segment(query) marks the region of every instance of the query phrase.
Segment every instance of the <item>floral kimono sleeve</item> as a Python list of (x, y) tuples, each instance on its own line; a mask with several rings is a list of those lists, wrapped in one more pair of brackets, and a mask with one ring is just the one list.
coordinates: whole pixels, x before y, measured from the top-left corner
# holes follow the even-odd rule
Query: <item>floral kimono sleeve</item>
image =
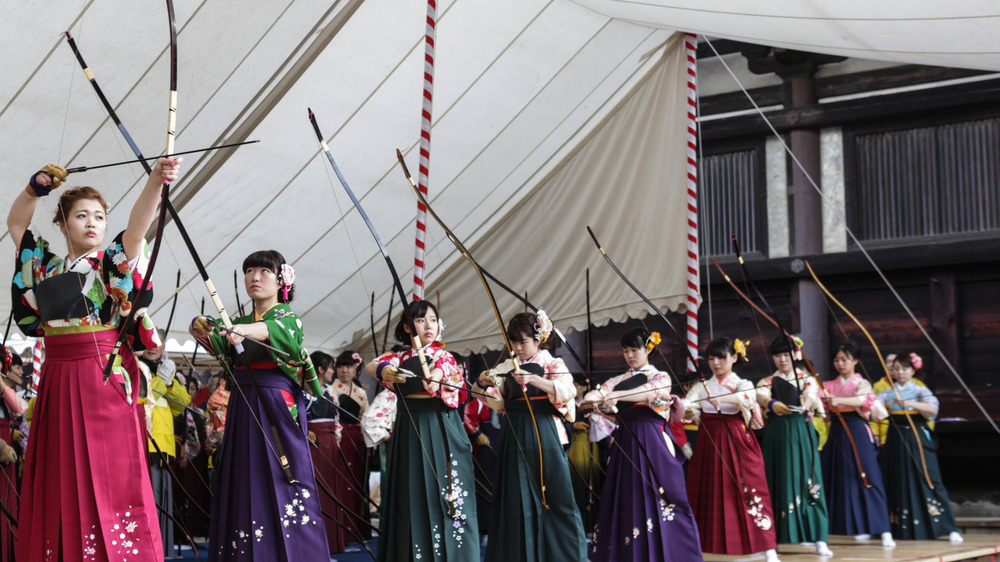
[[(106, 298), (111, 300), (111, 321), (119, 325), (133, 312), (131, 300), (144, 282), (149, 262), (150, 250), (148, 244), (143, 239), (139, 255), (130, 260), (124, 250), (123, 243), (124, 231), (118, 234), (104, 253), (100, 263), (105, 292), (101, 294), (96, 288), (92, 289), (89, 296), (102, 311), (108, 307), (101, 301)], [(156, 328), (147, 314), (147, 308), (152, 301), (153, 291), (150, 286), (143, 293), (143, 302), (135, 303), (138, 315), (132, 323), (126, 337), (131, 348), (138, 351), (155, 348), (161, 344)]]
[(543, 365), (544, 377), (553, 383), (554, 388), (553, 393), (548, 395), (550, 401), (562, 417), (571, 423), (575, 421), (576, 411), (575, 397), (576, 392), (572, 377), (564, 361), (560, 358), (555, 358)]
[(37, 301), (33, 290), (41, 281), (62, 269), (63, 259), (49, 251), (49, 243), (41, 238), (37, 238), (29, 228), (24, 234), (15, 257), (14, 272), (11, 288), (11, 299), (13, 312), (17, 327), (28, 337), (39, 337), (43, 335), (39, 328), (41, 323)]
[(701, 403), (707, 396), (703, 386), (697, 384), (692, 386), (684, 398), (685, 410), (685, 420), (690, 420), (694, 423), (701, 424)]
[(304, 372), (303, 384), (315, 397), (322, 397), (323, 393), (319, 383), (317, 374), (306, 349), (302, 346), (303, 340), (303, 332), (301, 319), (284, 304), (280, 304), (271, 309), (262, 320), (267, 326), (271, 346), (285, 353), (284, 354), (269, 350), (271, 357), (277, 364), (279, 369), (292, 379), (297, 381), (300, 371)]
[(446, 351), (442, 351), (435, 353), (432, 365), (428, 365), (431, 371), (439, 369), (442, 371), (442, 381), (450, 386), (439, 385), (438, 393), (442, 401), (448, 406), (456, 409), (459, 405), (459, 391), (464, 382), (455, 360), (452, 354)]

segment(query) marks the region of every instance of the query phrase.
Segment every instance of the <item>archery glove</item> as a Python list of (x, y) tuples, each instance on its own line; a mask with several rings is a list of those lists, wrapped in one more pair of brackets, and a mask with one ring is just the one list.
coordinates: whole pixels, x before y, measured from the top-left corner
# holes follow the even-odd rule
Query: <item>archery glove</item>
[[(65, 168), (59, 166), (54, 164), (48, 164), (30, 178), (29, 184), (26, 188), (27, 193), (35, 197), (42, 197), (46, 196), (53, 190), (58, 188), (66, 179), (68, 174)], [(38, 181), (40, 173), (48, 176), (51, 180), (48, 186), (43, 185)]]
[(0, 463), (7, 465), (11, 464), (17, 461), (17, 455), (13, 447), (5, 444), (2, 450), (0, 450)]
[(199, 315), (194, 318), (191, 323), (190, 330), (196, 337), (207, 338), (213, 333), (213, 324), (210, 318), (204, 315)]

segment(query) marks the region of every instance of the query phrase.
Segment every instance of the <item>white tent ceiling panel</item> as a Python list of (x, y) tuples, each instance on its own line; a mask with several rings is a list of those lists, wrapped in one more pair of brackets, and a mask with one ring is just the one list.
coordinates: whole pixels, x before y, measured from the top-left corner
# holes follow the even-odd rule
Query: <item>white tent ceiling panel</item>
[(909, 63), (1000, 70), (1000, 34), (995, 33), (1000, 20), (996, 2), (988, 0), (972, 0), (964, 2), (869, 2), (864, 0), (824, 1), (779, 0), (763, 3), (734, 3), (727, 0), (696, 1), (690, 0), (572, 0), (582, 5), (610, 17), (658, 27), (681, 29), (700, 34), (804, 51)]
[[(395, 0), (258, 2), (175, 0), (179, 35), (179, 110), (177, 151), (235, 140), (260, 139), (262, 144), (186, 159), (184, 177), (171, 190), (175, 203), (230, 312), (235, 308), (231, 276), (246, 254), (259, 248), (279, 248), (300, 271), (295, 308), (306, 318), (308, 345), (334, 351), (368, 329), (368, 301), (373, 290), (381, 327), (392, 281), (370, 234), (320, 152), (306, 117), (306, 106), (314, 108), (334, 155), (385, 242), (407, 292), (412, 288), (415, 199), (397, 167), (392, 149), (403, 149), (412, 172), (417, 173), (425, 4)], [(647, 58), (676, 28), (779, 46), (888, 60), (1000, 70), (996, 9), (990, 2), (886, 4), (781, 0), (732, 12), (732, 2), (574, 0), (483, 2), (439, 1), (430, 195), (435, 208), (464, 241), (480, 250), (485, 265), (517, 288), (539, 294), (568, 325), (580, 326), (580, 295), (546, 295), (541, 282), (523, 278), (509, 260), (527, 208), (568, 205), (584, 197), (600, 214), (575, 216), (574, 221), (603, 220), (602, 230), (624, 220), (628, 211), (609, 204), (636, 170), (614, 168), (602, 154), (588, 154), (606, 175), (600, 189), (550, 192), (562, 195), (540, 201), (540, 184), (594, 179), (565, 166), (599, 130), (608, 114), (651, 68)], [(142, 151), (151, 156), (164, 147), (169, 58), (163, 4), (102, 0), (11, 3), (0, 26), (6, 49), (0, 64), (0, 196), (10, 201), (32, 172), (49, 160), (71, 165), (93, 165), (131, 158), (131, 152), (108, 119), (58, 31), (71, 29), (102, 87)], [(465, 266), (437, 226), (429, 224), (426, 278), (433, 289), (440, 287), (451, 333), (472, 346), (494, 331), (477, 286), (452, 284)], [(175, 226), (168, 225), (155, 283), (154, 321), (165, 326), (177, 268), (185, 273), (171, 334), (181, 339), (205, 292)], [(71, 183), (97, 186), (114, 206), (108, 230), (122, 230), (143, 177), (135, 165), (73, 176)], [(608, 292), (600, 313), (607, 319), (642, 313), (643, 307), (603, 270), (594, 277)], [(580, 270), (599, 259), (575, 223), (563, 258)], [(658, 305), (674, 306), (678, 271), (656, 269)], [(607, 242), (625, 270), (640, 269), (648, 262), (629, 253), (623, 229)], [(51, 199), (41, 201), (34, 223), (62, 252), (64, 245), (50, 221), (55, 203)], [(1, 236), (0, 253), (13, 253), (8, 235)], [(639, 122), (633, 125), (635, 137), (652, 138)]]

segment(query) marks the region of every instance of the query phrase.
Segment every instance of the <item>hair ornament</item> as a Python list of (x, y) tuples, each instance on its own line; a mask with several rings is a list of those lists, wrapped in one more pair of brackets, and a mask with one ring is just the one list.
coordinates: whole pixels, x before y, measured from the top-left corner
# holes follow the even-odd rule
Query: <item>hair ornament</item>
[(800, 337), (796, 336), (792, 336), (792, 341), (795, 347), (792, 351), (792, 358), (796, 361), (803, 361), (803, 356), (802, 349), (804, 346), (804, 341)]
[(645, 346), (647, 350), (652, 351), (661, 341), (661, 335), (657, 332), (652, 332), (645, 342)]
[(922, 369), (923, 365), (923, 360), (920, 356), (915, 353), (910, 353), (909, 355), (910, 363), (914, 369)]
[(538, 309), (536, 314), (537, 320), (535, 324), (534, 323), (535, 334), (534, 338), (541, 343), (545, 343), (551, 334), (553, 327), (550, 319), (544, 310)]
[(355, 365), (361, 365), (363, 360), (361, 355), (357, 352), (354, 352), (351, 357)]
[(741, 340), (737, 338), (734, 341), (734, 349), (737, 355), (741, 357), (743, 360), (748, 362), (747, 354), (747, 350), (750, 342), (747, 340)]
[(290, 287), (295, 283), (295, 271), (293, 267), (286, 263), (281, 264), (279, 277), (283, 287), (283, 296), (285, 301), (287, 301)]
[(446, 326), (443, 320), (439, 316), (438, 321), (438, 332), (436, 336), (434, 341), (439, 342), (443, 342), (443, 332)]

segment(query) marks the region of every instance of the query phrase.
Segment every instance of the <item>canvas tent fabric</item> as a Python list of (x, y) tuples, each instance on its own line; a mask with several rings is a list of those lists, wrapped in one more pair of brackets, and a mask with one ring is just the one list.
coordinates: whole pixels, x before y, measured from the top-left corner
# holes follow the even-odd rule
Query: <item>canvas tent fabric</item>
[[(608, 267), (585, 228), (591, 225), (620, 268), (662, 310), (683, 310), (686, 286), (686, 246), (675, 242), (686, 238), (686, 121), (687, 117), (686, 62), (682, 33), (673, 35), (656, 57), (641, 80), (591, 129), (587, 129), (584, 140), (557, 167), (468, 250), (479, 264), (514, 290), (527, 293), (532, 304), (546, 310), (556, 326), (564, 331), (586, 329), (584, 268), (591, 268), (592, 320), (597, 326), (651, 313), (648, 306)], [(499, 326), (473, 265), (463, 259), (433, 281), (425, 297), (441, 294), (441, 316), (449, 326), (446, 336), (449, 348), (464, 352), (503, 347)], [(523, 303), (491, 283), (504, 320), (523, 309)], [(371, 340), (363, 330), (357, 337), (354, 346), (370, 353)]]
[[(404, 282), (411, 280), (415, 200), (394, 161), (394, 148), (401, 148), (414, 168), (420, 128), (425, 4), (395, 0), (285, 0), (261, 3), (177, 0), (179, 83), (177, 150), (258, 138), (260, 144), (187, 158), (183, 178), (172, 187), (173, 200), (230, 312), (236, 308), (232, 277), (245, 255), (260, 248), (279, 248), (300, 273), (294, 308), (306, 322), (306, 347), (334, 351), (356, 342), (369, 325), (369, 298), (374, 291), (380, 326), (388, 306), (391, 280), (376, 246), (331, 172), (310, 129), (305, 108), (314, 109), (336, 158), (382, 236)], [(542, 185), (574, 170), (559, 165), (585, 150), (601, 127), (613, 127), (610, 113), (652, 68), (673, 32), (680, 30), (780, 46), (894, 61), (1000, 70), (1000, 34), (995, 34), (996, 7), (988, 2), (941, 3), (780, 1), (738, 8), (724, 1), (516, 0), (493, 2), (439, 1), (432, 158), (429, 181), (431, 202), (466, 243), (487, 255), (482, 261), (497, 275), (550, 308), (561, 326), (580, 327), (584, 304), (579, 280), (560, 301), (499, 269), (507, 264), (492, 248), (515, 208), (544, 207)], [(70, 29), (100, 84), (139, 146), (148, 156), (162, 149), (165, 140), (168, 77), (166, 9), (160, 2), (12, 2), (0, 23), (5, 55), (0, 61), (0, 197), (9, 202), (43, 164), (93, 165), (131, 158), (131, 153), (109, 120), (59, 32)], [(490, 312), (477, 285), (458, 287), (465, 270), (439, 228), (429, 225), (426, 280), (440, 286), (450, 332), (471, 347), (489, 339)], [(185, 327), (207, 294), (174, 226), (166, 225), (164, 250), (155, 273), (154, 321), (165, 326), (178, 268), (183, 279), (170, 336), (189, 342)], [(71, 183), (98, 186), (112, 205), (109, 230), (120, 231), (143, 178), (137, 165), (72, 176)], [(581, 229), (566, 260), (590, 260), (594, 286), (610, 292), (600, 321), (640, 312), (610, 276)], [(608, 250), (630, 275), (647, 262), (624, 241), (622, 208), (610, 209), (592, 223)], [(50, 220), (55, 202), (40, 203), (34, 226), (58, 248), (65, 248)], [(663, 281), (649, 288), (666, 308), (684, 289)], [(11, 256), (14, 248), (5, 234), (0, 237), (0, 253)], [(458, 291), (470, 306), (450, 304)], [(610, 191), (592, 190), (582, 196), (602, 198)], [(586, 263), (577, 261), (576, 274), (581, 280)]]

